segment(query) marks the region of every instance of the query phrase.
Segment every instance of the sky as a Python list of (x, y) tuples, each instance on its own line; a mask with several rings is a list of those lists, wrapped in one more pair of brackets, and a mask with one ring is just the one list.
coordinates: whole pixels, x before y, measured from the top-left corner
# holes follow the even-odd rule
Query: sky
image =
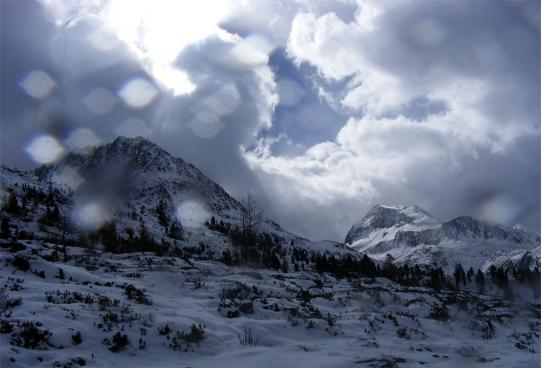
[(348, 229), (375, 204), (420, 206), (444, 222), (461, 214), (541, 233), (541, 2), (520, 1), (412, 1), (296, 0), (210, 1), (137, 0), (15, 1), (0, 1), (0, 159), (3, 164), (29, 169), (58, 160), (69, 150), (112, 141), (118, 135), (147, 137), (171, 153), (192, 163), (237, 198), (249, 192), (257, 198), (267, 215), (291, 231), (315, 239), (343, 240)]

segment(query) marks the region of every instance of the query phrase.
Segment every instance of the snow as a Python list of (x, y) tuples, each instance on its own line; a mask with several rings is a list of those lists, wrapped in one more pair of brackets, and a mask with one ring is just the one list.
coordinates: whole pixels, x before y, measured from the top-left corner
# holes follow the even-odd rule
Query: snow
[[(472, 290), (436, 292), (426, 288), (400, 286), (386, 279), (337, 279), (310, 269), (286, 273), (269, 269), (227, 266), (214, 260), (225, 250), (235, 250), (229, 238), (203, 224), (211, 216), (235, 226), (240, 223), (240, 203), (190, 164), (172, 156), (144, 138), (119, 138), (110, 144), (73, 152), (57, 163), (28, 172), (2, 167), (0, 171), (3, 201), (9, 188), (21, 198), (23, 185), (39, 188), (46, 194), (50, 186), (60, 190), (57, 206), (70, 222), (66, 236), (75, 246), (66, 247), (70, 258), (66, 262), (50, 260), (55, 246), (44, 239), (57, 239), (64, 234), (59, 227), (40, 224), (38, 220), (47, 210), (43, 202), (32, 205), (25, 215), (10, 216), (10, 225), (33, 235), (36, 240), (24, 240), (24, 249), (11, 253), (9, 241), (0, 240), (0, 286), (10, 298), (21, 298), (21, 304), (1, 311), (0, 319), (12, 324), (17, 335), (17, 322), (40, 322), (53, 333), (49, 345), (36, 350), (15, 345), (12, 334), (0, 334), (0, 367), (23, 367), (78, 366), (78, 356), (92, 367), (345, 367), (416, 367), (422, 365), (433, 367), (482, 366), (499, 367), (540, 367), (541, 307), (529, 289), (516, 288), (514, 302), (504, 299), (501, 291), (487, 286), (486, 294), (478, 295)], [(258, 230), (276, 235), (287, 260), (294, 248), (321, 254), (358, 257), (365, 252), (378, 261), (391, 254), (397, 263), (428, 265), (437, 263), (449, 270), (456, 262), (477, 267), (514, 264), (532, 268), (541, 264), (541, 243), (537, 235), (463, 217), (445, 223), (438, 220), (417, 206), (376, 206), (347, 234), (346, 244), (329, 241), (312, 241), (291, 233), (269, 219), (264, 219)], [(153, 239), (166, 239), (172, 246), (184, 249), (205, 245), (205, 254), (187, 259), (142, 253), (116, 254), (104, 253), (99, 243), (93, 251), (79, 247), (76, 219), (84, 220), (85, 227), (99, 228), (104, 221), (114, 219), (120, 236), (126, 237), (125, 228), (138, 229), (142, 221)], [(184, 227), (184, 239), (173, 239), (159, 222), (154, 208), (163, 200), (171, 219), (179, 218)], [(197, 343), (173, 344), (181, 350), (170, 347), (175, 332), (189, 332), (193, 324), (204, 326), (205, 338)], [(111, 339), (117, 331), (128, 336), (129, 344), (118, 352), (112, 352), (104, 339)], [(433, 320), (429, 315), (434, 304), (447, 306), (451, 317), (448, 321)], [(259, 340), (255, 347), (240, 344), (246, 328)], [(15, 256), (29, 260), (31, 270), (23, 272), (11, 263)], [(103, 318), (112, 312), (127, 319), (108, 327)], [(56, 291), (74, 297), (76, 291), (92, 301), (68, 300)], [(495, 336), (482, 337), (488, 323), (494, 324)], [(83, 343), (74, 346), (72, 336), (80, 331)], [(228, 298), (228, 290), (238, 290), (246, 296)], [(125, 289), (130, 283), (136, 289), (135, 298)], [(160, 334), (166, 324), (173, 332)], [(65, 278), (57, 277), (61, 268)]]
[[(0, 271), (0, 284), (10, 284), (9, 277), (24, 279), (21, 290), (9, 291), (10, 297), (22, 297), (22, 304), (13, 308), (9, 321), (39, 321), (53, 333), (51, 341), (55, 346), (44, 350), (33, 350), (9, 345), (10, 335), (1, 334), (1, 367), (50, 367), (56, 362), (62, 364), (81, 356), (90, 367), (141, 367), (150, 366), (173, 367), (315, 367), (383, 366), (385, 362), (397, 362), (398, 366), (418, 366), (421, 362), (430, 367), (474, 366), (481, 361), (488, 361), (490, 367), (539, 367), (541, 356), (538, 351), (541, 322), (521, 301), (512, 306), (498, 297), (486, 296), (479, 300), (466, 292), (458, 295), (470, 301), (466, 311), (448, 303), (451, 319), (448, 323), (427, 318), (430, 305), (446, 299), (446, 293), (435, 294), (424, 288), (403, 288), (385, 279), (348, 281), (309, 272), (281, 272), (241, 267), (229, 267), (213, 261), (192, 260), (192, 264), (177, 258), (151, 256), (147, 254), (114, 255), (98, 252), (95, 259), (89, 258), (81, 248), (70, 247), (68, 251), (72, 258), (66, 263), (48, 261), (40, 257), (50, 252), (52, 245), (27, 242), (27, 249), (16, 254), (31, 260), (31, 270), (44, 270), (47, 277), (43, 280), (30, 272), (22, 272), (9, 264)], [(133, 321), (119, 324), (107, 332), (97, 326), (107, 311), (118, 311), (118, 307), (110, 306), (102, 309), (95, 303), (52, 304), (47, 301), (45, 292), (72, 291), (117, 299), (129, 306), (137, 315)], [(219, 312), (220, 290), (240, 284), (258, 288), (260, 294), (251, 296), (255, 313), (227, 319)], [(176, 351), (167, 346), (168, 340), (157, 331), (167, 323), (174, 330), (188, 330), (193, 323), (205, 325), (205, 337), (201, 342), (187, 346), (187, 351)], [(308, 290), (314, 295), (310, 304), (321, 312), (322, 318), (292, 317), (287, 308), (304, 309), (297, 296), (300, 290)], [(492, 317), (496, 332), (493, 338), (486, 341), (472, 324), (483, 319), (474, 307), (482, 302)], [(102, 341), (118, 331), (127, 334), (130, 344), (118, 353), (112, 353)], [(122, 287), (125, 282), (145, 291), (152, 305), (139, 304), (127, 298)], [(243, 335), (244, 327), (250, 328), (259, 341), (255, 347), (241, 345), (238, 336)], [(527, 343), (535, 352), (516, 348), (515, 332), (533, 336)], [(4, 250), (0, 252), (0, 262), (5, 265), (14, 255)], [(70, 338), (77, 330), (82, 333), (81, 345), (73, 345)], [(59, 268), (64, 270), (65, 280), (53, 277)], [(328, 313), (335, 321), (331, 327), (325, 319)], [(145, 341), (145, 350), (139, 349), (139, 337)], [(321, 279), (323, 287), (316, 287), (314, 279)], [(277, 308), (263, 309), (276, 304)]]

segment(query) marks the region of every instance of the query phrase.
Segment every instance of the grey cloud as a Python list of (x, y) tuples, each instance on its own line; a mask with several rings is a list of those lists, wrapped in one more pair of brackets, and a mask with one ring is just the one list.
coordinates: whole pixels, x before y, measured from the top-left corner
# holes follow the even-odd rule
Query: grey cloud
[(540, 96), (541, 64), (541, 41), (539, 25), (532, 24), (528, 19), (527, 12), (539, 13), (541, 9), (529, 3), (511, 2), (447, 2), (439, 3), (424, 1), (403, 3), (388, 10), (378, 21), (377, 31), (367, 39), (365, 47), (370, 50), (368, 56), (374, 63), (412, 84), (424, 85), (433, 90), (459, 77), (489, 81), (491, 90), (485, 98), (484, 109), (497, 123), (512, 119), (521, 124), (538, 125), (541, 114)]
[[(97, 50), (88, 38), (96, 29), (91, 21), (83, 18), (67, 27), (57, 28), (46, 15), (39, 4), (31, 2), (3, 2), (3, 17), (11, 19), (2, 23), (2, 74), (10, 78), (2, 78), (2, 110), (2, 163), (31, 169), (36, 165), (23, 150), (35, 135), (47, 133), (63, 141), (77, 128), (88, 128), (106, 142), (112, 140), (119, 133), (137, 125), (148, 128), (149, 137), (174, 154), (192, 162), (235, 195), (241, 195), (249, 190), (263, 198), (262, 194), (240, 155), (239, 146), (251, 142), (259, 130), (266, 125), (272, 111), (272, 103), (267, 101), (259, 77), (252, 69), (223, 63), (223, 59), (233, 45), (214, 37), (187, 49), (178, 58), (177, 64), (187, 70), (198, 88), (193, 95), (173, 96), (163, 90), (147, 108), (135, 109), (125, 104), (116, 94), (128, 81), (141, 78), (152, 83), (152, 79), (142, 68), (139, 61), (121, 44), (109, 50)], [(209, 138), (198, 134), (202, 131), (188, 125), (196, 119), (196, 107), (214, 95), (225, 86), (231, 86), (239, 95), (239, 106), (227, 106), (219, 118), (222, 129)], [(43, 101), (37, 101), (24, 94), (17, 84), (21, 76), (31, 70), (45, 70), (58, 83), (54, 93)], [(88, 107), (87, 96), (98, 89), (107, 89), (117, 100), (106, 113), (97, 113)], [(218, 106), (234, 104), (234, 100), (222, 93), (215, 102)], [(35, 27), (26, 27), (21, 19), (33, 23)], [(125, 121), (137, 123), (123, 125)]]
[[(317, 64), (288, 65), (282, 60), (274, 71), (277, 82), (287, 77), (301, 84), (304, 93), (294, 105), (277, 107), (273, 115), (272, 77), (267, 69), (248, 68), (224, 62), (233, 44), (213, 36), (185, 49), (176, 61), (198, 87), (191, 95), (173, 96), (163, 89), (150, 105), (137, 110), (127, 105), (115, 94), (128, 81), (138, 77), (153, 82), (134, 55), (121, 46), (108, 50), (97, 50), (87, 38), (93, 31), (93, 23), (84, 19), (58, 30), (36, 2), (2, 2), (1, 161), (4, 163), (27, 167), (34, 165), (23, 150), (32, 137), (45, 131), (63, 140), (78, 127), (89, 128), (106, 142), (112, 140), (126, 120), (173, 154), (196, 164), (209, 176), (237, 196), (251, 191), (260, 199), (268, 215), (286, 227), (308, 236), (341, 240), (351, 224), (374, 203), (399, 204), (418, 204), (444, 220), (457, 215), (472, 215), (539, 231), (541, 171), (538, 164), (541, 154), (539, 128), (541, 91), (539, 19), (530, 15), (539, 11), (539, 4), (479, 2), (393, 2), (375, 24), (374, 30), (361, 35), (346, 31), (332, 47), (341, 53), (326, 52), (331, 61), (345, 52), (353, 57), (347, 67), (376, 68), (399, 79), (411, 98), (377, 117), (398, 120), (402, 117), (423, 122), (403, 129), (363, 133), (370, 141), (355, 141), (355, 130), (339, 134), (349, 115), (362, 121), (364, 111), (340, 107), (338, 102), (364, 81), (354, 76), (331, 82), (315, 72)], [(300, 8), (320, 16), (332, 11), (345, 26), (354, 28), (357, 5), (351, 2), (268, 3), (260, 5), (278, 14), (274, 23), (266, 15), (253, 16), (249, 7), (230, 20), (225, 28), (239, 33), (264, 35), (280, 47), (285, 47), (293, 18)], [(456, 80), (481, 81), (489, 88), (472, 109), (492, 123), (488, 129), (472, 132), (471, 115), (453, 115), (457, 121), (434, 120), (452, 113), (453, 102), (438, 97), (438, 93)], [(249, 166), (240, 147), (253, 147), (259, 138), (280, 139), (270, 159), (283, 160), (296, 180)], [(45, 70), (58, 84), (49, 98), (38, 102), (25, 94), (17, 84), (22, 75), (33, 70)], [(106, 88), (119, 100), (105, 113), (95, 113), (84, 100), (95, 88)], [(401, 171), (378, 160), (378, 155), (408, 158), (406, 170)], [(299, 149), (327, 141), (307, 164), (305, 160), (310, 154)], [(397, 175), (384, 177), (372, 173), (393, 169)], [(436, 125), (436, 132), (424, 130), (427, 121)], [(319, 87), (329, 95), (325, 99), (315, 94)], [(483, 137), (472, 142), (464, 137), (477, 134)], [(326, 126), (314, 130), (310, 120)], [(297, 188), (314, 199), (296, 195)], [(356, 55), (362, 55), (364, 63), (354, 63)], [(333, 201), (317, 200), (326, 195)], [(274, 127), (266, 129), (272, 117)]]

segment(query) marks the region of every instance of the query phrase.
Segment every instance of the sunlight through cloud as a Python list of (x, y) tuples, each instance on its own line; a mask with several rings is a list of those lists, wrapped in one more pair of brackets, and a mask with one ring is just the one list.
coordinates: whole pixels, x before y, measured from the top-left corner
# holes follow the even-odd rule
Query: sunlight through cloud
[[(188, 45), (199, 41), (219, 32), (218, 24), (229, 15), (231, 8), (229, 1), (205, 0), (200, 0), (196, 2), (163, 0), (148, 1), (144, 0), (124, 1), (120, 0), (111, 0), (98, 10), (100, 18), (105, 27), (91, 36), (90, 40), (96, 48), (102, 50), (114, 47), (114, 38), (121, 40), (139, 57), (148, 73), (152, 75), (160, 85), (170, 90), (176, 95), (191, 93), (196, 87), (190, 80), (186, 73), (174, 66), (174, 62), (181, 51)], [(108, 31), (115, 36), (112, 41), (109, 37)]]

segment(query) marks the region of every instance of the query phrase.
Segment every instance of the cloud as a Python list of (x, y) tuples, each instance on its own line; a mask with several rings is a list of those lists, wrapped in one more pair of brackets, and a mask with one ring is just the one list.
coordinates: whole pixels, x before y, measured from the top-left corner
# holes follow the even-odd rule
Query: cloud
[[(97, 140), (108, 141), (120, 133), (131, 135), (142, 134), (162, 144), (174, 154), (191, 160), (212, 171), (217, 166), (217, 177), (230, 166), (247, 171), (239, 154), (239, 145), (251, 143), (260, 130), (271, 127), (273, 110), (278, 100), (273, 74), (263, 59), (255, 63), (241, 63), (242, 56), (265, 58), (271, 50), (262, 37), (241, 37), (220, 29), (216, 23), (227, 15), (220, 5), (212, 4), (212, 14), (202, 15), (203, 7), (176, 14), (181, 5), (170, 3), (176, 9), (157, 3), (147, 16), (144, 12), (147, 2), (103, 2), (85, 1), (74, 3), (59, 1), (45, 1), (40, 3), (7, 4), (6, 12), (19, 21), (3, 21), (2, 43), (3, 49), (3, 75), (15, 76), (14, 80), (2, 79), (3, 103), (11, 108), (2, 110), (2, 139), (10, 137), (20, 153), (3, 155), (5, 162), (28, 167), (35, 163), (22, 149), (35, 137), (47, 133), (62, 142), (81, 126), (96, 136)], [(187, 74), (195, 89), (180, 94), (163, 84), (155, 69), (164, 66)], [(24, 77), (48, 75), (46, 82), (56, 88), (38, 89), (39, 98), (34, 98), (26, 92), (36, 79)], [(232, 163), (211, 163), (221, 149), (220, 156)], [(156, 17), (165, 12), (169, 16), (161, 18), (162, 26), (156, 27)], [(21, 26), (23, 18), (36, 25), (31, 28)], [(122, 7), (129, 4), (123, 17), (117, 16)], [(138, 21), (145, 23), (143, 29), (137, 28)], [(33, 50), (32, 58), (23, 50)], [(2, 149), (11, 145), (3, 142)], [(189, 27), (179, 32), (179, 27)]]
[(108, 142), (118, 134), (143, 135), (196, 165), (237, 197), (249, 190), (260, 199), (268, 215), (293, 231), (318, 238), (342, 239), (346, 231), (373, 203), (418, 204), (442, 218), (468, 214), (539, 230), (540, 216), (540, 169), (534, 157), (540, 157), (540, 23), (533, 15), (540, 9), (538, 4), (512, 2), (488, 3), (361, 1), (307, 1), (209, 2), (190, 10), (178, 2), (117, 1), (105, 2), (92, 0), (75, 2), (49, 0), (41, 2), (2, 2), (2, 162), (30, 167), (36, 164), (25, 149), (39, 137), (50, 137), (69, 149), (91, 136), (93, 142)]
[[(306, 64), (314, 66), (325, 81), (348, 80), (341, 102), (343, 109), (361, 116), (349, 119), (333, 139), (313, 145), (300, 155), (290, 156), (273, 155), (272, 146), (245, 152), (252, 169), (261, 173), (261, 182), (272, 195), (276, 210), (295, 228), (317, 236), (339, 238), (373, 203), (404, 204), (420, 204), (442, 218), (467, 214), (476, 215), (511, 226), (517, 221), (539, 232), (540, 214), (540, 169), (528, 157), (539, 157), (540, 146), (539, 105), (533, 102), (541, 98), (539, 79), (540, 52), (539, 30), (524, 18), (523, 8), (515, 3), (473, 4), (406, 2), (388, 4), (378, 10), (376, 3), (368, 3), (368, 10), (361, 5), (355, 21), (347, 23), (332, 13), (318, 15), (302, 11), (294, 18), (288, 42), (288, 53), (299, 66)], [(509, 216), (502, 216), (500, 209), (492, 214), (486, 209), (503, 207), (509, 206)], [(319, 216), (306, 219), (304, 213), (316, 212)], [(517, 177), (527, 178), (518, 185)]]

